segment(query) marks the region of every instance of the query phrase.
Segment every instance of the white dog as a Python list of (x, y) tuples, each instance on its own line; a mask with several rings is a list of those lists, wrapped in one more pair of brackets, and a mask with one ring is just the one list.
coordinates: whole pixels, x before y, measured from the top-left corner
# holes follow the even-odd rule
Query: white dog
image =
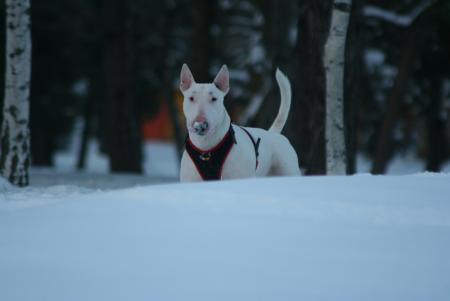
[(226, 65), (223, 66), (212, 83), (202, 84), (196, 83), (191, 72), (185, 63), (181, 69), (180, 82), (180, 89), (184, 96), (183, 109), (187, 124), (188, 134), (185, 145), (186, 149), (182, 156), (180, 171), (180, 180), (184, 182), (191, 181), (214, 180), (275, 175), (289, 176), (300, 175), (297, 155), (287, 138), (280, 134), (287, 119), (291, 101), (291, 90), (289, 80), (281, 71), (277, 70), (276, 77), (281, 92), (281, 103), (279, 111), (274, 122), (268, 131), (257, 128), (246, 128), (233, 124), (224, 106), (224, 98), (229, 90), (229, 73)]

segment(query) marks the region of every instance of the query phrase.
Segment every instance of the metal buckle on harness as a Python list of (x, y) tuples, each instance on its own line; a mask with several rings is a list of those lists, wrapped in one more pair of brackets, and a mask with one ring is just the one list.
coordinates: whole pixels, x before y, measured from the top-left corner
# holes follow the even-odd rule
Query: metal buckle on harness
[(208, 153), (203, 153), (199, 155), (199, 158), (203, 161), (208, 161), (210, 160), (212, 156), (211, 152), (206, 152)]

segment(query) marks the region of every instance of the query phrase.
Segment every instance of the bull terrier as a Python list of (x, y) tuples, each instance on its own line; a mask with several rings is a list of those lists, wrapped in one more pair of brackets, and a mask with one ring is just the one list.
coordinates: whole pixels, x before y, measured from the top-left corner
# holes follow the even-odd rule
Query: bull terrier
[(224, 106), (224, 98), (229, 90), (229, 72), (227, 66), (223, 65), (212, 83), (196, 83), (189, 67), (185, 64), (181, 68), (180, 81), (180, 89), (183, 95), (183, 111), (185, 116), (188, 133), (180, 166), (180, 181), (184, 182), (270, 176), (296, 176), (301, 174), (298, 163), (298, 158), (294, 149), (286, 137), (280, 134), (287, 120), (291, 101), (291, 89), (289, 80), (278, 68), (276, 72), (276, 79), (280, 90), (281, 100), (279, 111), (269, 130), (257, 128), (243, 127), (233, 124)]

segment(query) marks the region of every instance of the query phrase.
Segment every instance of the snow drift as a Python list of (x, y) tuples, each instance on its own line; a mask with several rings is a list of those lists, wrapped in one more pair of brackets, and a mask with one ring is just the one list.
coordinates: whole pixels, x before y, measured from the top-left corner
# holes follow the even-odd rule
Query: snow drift
[(411, 176), (375, 176), (274, 178), (189, 184), (160, 185), (108, 191), (97, 191), (65, 186), (19, 190), (12, 188), (4, 189), (0, 194), (0, 299), (5, 301), (16, 300), (171, 300), (449, 300), (450, 289), (450, 175), (422, 174)]

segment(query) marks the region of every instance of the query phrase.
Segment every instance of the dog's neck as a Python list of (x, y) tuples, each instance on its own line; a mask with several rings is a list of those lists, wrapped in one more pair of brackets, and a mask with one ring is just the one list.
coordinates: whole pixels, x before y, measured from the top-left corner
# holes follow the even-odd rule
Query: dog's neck
[(217, 126), (213, 133), (211, 132), (204, 136), (201, 136), (193, 133), (189, 133), (189, 138), (194, 145), (198, 148), (202, 150), (207, 150), (212, 148), (218, 144), (223, 138), (229, 130), (231, 119), (227, 113), (225, 112), (221, 122)]

